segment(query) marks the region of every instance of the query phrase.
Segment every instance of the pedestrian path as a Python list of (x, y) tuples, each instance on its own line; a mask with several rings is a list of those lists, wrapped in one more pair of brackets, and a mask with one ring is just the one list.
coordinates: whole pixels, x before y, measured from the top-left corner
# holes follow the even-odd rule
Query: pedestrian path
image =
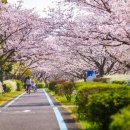
[[(52, 101), (50, 97), (45, 90), (38, 90), (38, 92), (36, 93), (31, 93), (30, 95), (26, 93), (23, 94), (17, 98), (13, 101), (6, 105), (2, 108), (0, 110), (0, 130), (69, 130), (69, 128), (66, 124), (64, 117), (61, 114), (58, 108), (59, 106), (55, 103), (57, 102)], [(72, 129), (70, 130), (76, 130), (76, 128), (69, 127)]]

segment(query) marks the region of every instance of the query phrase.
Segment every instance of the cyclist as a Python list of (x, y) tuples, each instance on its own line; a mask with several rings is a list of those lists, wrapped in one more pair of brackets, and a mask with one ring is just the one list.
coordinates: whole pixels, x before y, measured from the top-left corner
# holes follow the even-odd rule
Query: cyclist
[(26, 85), (27, 89), (26, 90), (29, 95), (30, 93), (30, 91), (32, 82), (30, 76), (28, 76), (26, 80)]

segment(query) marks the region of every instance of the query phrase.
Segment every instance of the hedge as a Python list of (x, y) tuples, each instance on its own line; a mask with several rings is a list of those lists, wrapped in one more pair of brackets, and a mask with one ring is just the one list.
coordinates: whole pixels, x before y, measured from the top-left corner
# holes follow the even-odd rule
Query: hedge
[(109, 127), (110, 130), (130, 130), (130, 106), (127, 107), (122, 109), (116, 114), (111, 117), (112, 119), (112, 121)]
[(55, 91), (55, 85), (58, 84), (62, 84), (67, 81), (63, 80), (53, 80), (55, 81), (50, 81), (49, 84), (49, 89), (53, 91)]
[(87, 106), (87, 110), (85, 114), (87, 118), (88, 118), (93, 121), (95, 121), (101, 123), (101, 128), (99, 129), (104, 130), (108, 130), (109, 125), (111, 120), (110, 119), (111, 115), (115, 114), (116, 113), (122, 108), (126, 106), (130, 103), (130, 97), (128, 95), (128, 90), (123, 88), (123, 89), (116, 90), (118, 89), (116, 89), (110, 90), (106, 92), (99, 93), (93, 94), (88, 96)]
[(2, 83), (0, 81), (0, 93), (4, 92), (3, 91)]
[(17, 91), (21, 91), (24, 87), (24, 86), (21, 80), (15, 80), (15, 81), (17, 85)]
[(64, 93), (64, 91), (63, 84), (56, 84), (55, 87), (55, 94), (61, 95), (61, 97)]
[(37, 82), (37, 87), (40, 88), (44, 88), (45, 87), (44, 83), (40, 82), (38, 84)]
[(78, 92), (76, 98), (76, 103), (78, 107), (77, 111), (82, 118), (98, 122), (100, 126), (100, 130), (106, 130), (108, 129), (109, 121), (111, 115), (116, 113), (119, 109), (129, 104), (130, 102), (130, 98), (128, 95), (129, 88), (127, 85), (113, 84), (99, 83), (95, 83), (91, 82), (93, 83), (76, 83), (76, 88), (77, 86)]
[(6, 80), (2, 83), (4, 83), (5, 86), (6, 84), (6, 92), (13, 92), (17, 90), (17, 85), (15, 80)]
[(74, 84), (71, 82), (64, 82), (63, 85), (64, 94), (68, 102), (72, 101), (71, 100), (72, 93), (74, 89)]

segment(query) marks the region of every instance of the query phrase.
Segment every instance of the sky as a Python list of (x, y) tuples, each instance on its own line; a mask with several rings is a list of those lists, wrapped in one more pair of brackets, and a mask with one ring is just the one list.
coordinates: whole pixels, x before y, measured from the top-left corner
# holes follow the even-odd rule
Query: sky
[[(23, 0), (23, 4), (22, 2), (23, 8), (25, 8), (30, 9), (35, 8), (36, 12), (37, 12), (41, 15), (43, 15), (43, 9), (48, 7), (49, 6), (54, 7), (56, 3), (57, 0)], [(7, 1), (11, 4), (16, 4), (19, 2), (16, 2), (20, 0), (9, 0)]]

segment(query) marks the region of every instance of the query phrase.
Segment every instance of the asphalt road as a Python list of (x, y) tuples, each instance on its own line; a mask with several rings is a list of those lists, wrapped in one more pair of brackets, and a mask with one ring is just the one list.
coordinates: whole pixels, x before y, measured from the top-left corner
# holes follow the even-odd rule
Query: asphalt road
[[(71, 118), (68, 112), (66, 112), (58, 103), (57, 104), (51, 96), (51, 98), (50, 100), (53, 101), (53, 105), (50, 104), (50, 101), (49, 102), (47, 96), (43, 90), (38, 90), (38, 92), (37, 93), (33, 93), (33, 92), (29, 95), (26, 93), (19, 98), (11, 104), (8, 106), (0, 108), (0, 130), (72, 130), (77, 130), (77, 127), (74, 122)], [(61, 113), (62, 117), (63, 117), (63, 121), (58, 121), (59, 115)], [(64, 125), (67, 127), (64, 129), (64, 126), (62, 129), (62, 125)], [(61, 111), (59, 113), (57, 113), (57, 109)]]

